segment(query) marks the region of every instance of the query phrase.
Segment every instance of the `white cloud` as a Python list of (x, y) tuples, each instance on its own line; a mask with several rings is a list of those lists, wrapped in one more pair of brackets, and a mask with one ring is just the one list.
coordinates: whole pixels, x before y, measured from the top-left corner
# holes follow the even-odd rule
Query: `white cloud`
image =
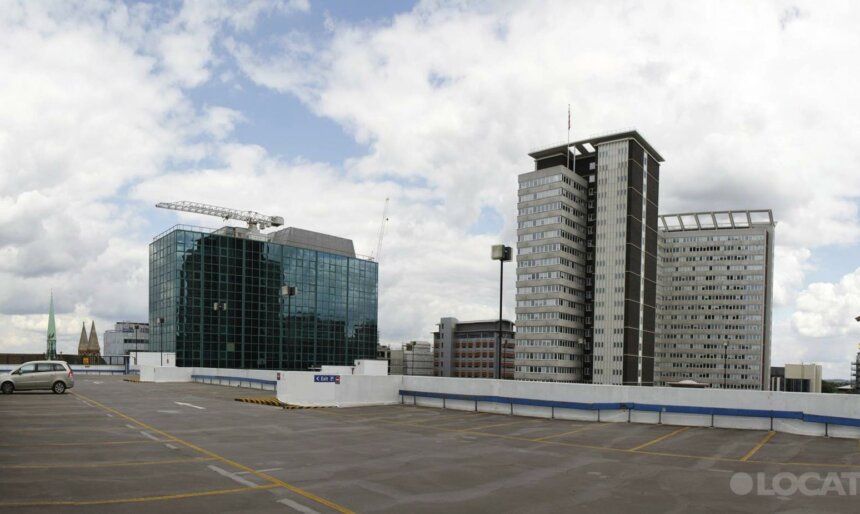
[(830, 337), (851, 334), (860, 334), (860, 323), (856, 322), (854, 318), (860, 315), (860, 267), (853, 272), (845, 275), (836, 283), (812, 283), (797, 296), (796, 309), (792, 317), (792, 324), (795, 330), (802, 335), (812, 337)]

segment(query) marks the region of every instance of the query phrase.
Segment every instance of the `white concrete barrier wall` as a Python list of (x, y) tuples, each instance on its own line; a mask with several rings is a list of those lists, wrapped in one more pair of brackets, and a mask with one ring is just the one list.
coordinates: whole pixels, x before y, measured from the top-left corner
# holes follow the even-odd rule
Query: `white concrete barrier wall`
[[(404, 376), (401, 389), (435, 393), (441, 393), (587, 403), (636, 403), (643, 404), (801, 412), (810, 415), (860, 419), (860, 395), (849, 395), (703, 389), (694, 389), (618, 386), (435, 377)], [(629, 421), (643, 423), (662, 423), (671, 425), (710, 426), (712, 422), (710, 415), (665, 412), (601, 410), (600, 421)], [(773, 430), (805, 435), (829, 435), (835, 437), (860, 438), (860, 427), (820, 424), (791, 419), (775, 418), (773, 422)], [(513, 415), (520, 415), (597, 421), (597, 411), (564, 409), (522, 405), (513, 405)], [(771, 418), (715, 415), (713, 419), (714, 427), (745, 429), (766, 430), (771, 428)], [(458, 409), (511, 414), (511, 405), (501, 403), (446, 400), (444, 406)], [(442, 407), (442, 399), (411, 397), (404, 400), (417, 405)]]
[[(396, 404), (400, 402), (399, 392), (403, 376), (373, 375), (338, 375), (310, 372), (285, 372), (277, 385), (277, 396), (279, 401), (286, 404), (304, 406), (328, 406), (345, 407)], [(316, 382), (314, 376), (339, 377), (339, 382)]]
[(122, 365), (71, 365), (70, 367), (75, 374), (125, 374), (125, 367)]
[[(195, 381), (219, 385), (269, 390), (274, 391), (278, 373), (284, 373), (274, 370), (257, 370), (210, 368), (183, 368), (140, 365), (140, 382), (188, 382)], [(258, 381), (267, 381), (264, 384)]]

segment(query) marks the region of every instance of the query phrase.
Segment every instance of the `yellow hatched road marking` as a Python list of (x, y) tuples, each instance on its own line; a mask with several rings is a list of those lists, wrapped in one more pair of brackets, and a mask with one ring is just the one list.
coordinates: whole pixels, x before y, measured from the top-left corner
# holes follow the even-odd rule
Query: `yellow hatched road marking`
[(137, 466), (182, 463), (190, 463), (205, 462), (215, 460), (213, 457), (201, 457), (197, 458), (171, 459), (166, 460), (144, 461), (111, 461), (91, 463), (67, 464), (44, 464), (22, 465), (6, 465), (2, 467), (5, 469), (42, 469), (65, 468), (88, 468), (111, 467)]
[(654, 439), (650, 441), (630, 449), (627, 451), (635, 452), (660, 442), (669, 438), (675, 435), (683, 432), (691, 428), (687, 426), (673, 431), (669, 433)]
[(776, 431), (770, 431), (764, 437), (761, 441), (744, 456), (739, 460), (743, 461), (747, 461), (753, 456), (772, 438), (776, 435)]
[(72, 500), (66, 501), (62, 500), (48, 501), (22, 501), (0, 502), (0, 508), (5, 507), (27, 507), (50, 506), (85, 506), (130, 503), (138, 503), (156, 501), (161, 501), (230, 494), (238, 493), (256, 490), (263, 490), (278, 487), (275, 483), (257, 486), (227, 489), (182, 493), (170, 495), (152, 496), (125, 498), (102, 500)]
[(278, 479), (274, 477), (227, 458), (154, 427), (99, 402), (77, 393), (71, 393), (91, 402), (102, 409), (112, 413), (136, 424), (152, 432), (159, 434), (185, 446), (217, 460), (228, 465), (242, 470), (313, 501), (323, 505), (343, 514), (354, 514), (354, 512), (342, 506), (308, 491)]

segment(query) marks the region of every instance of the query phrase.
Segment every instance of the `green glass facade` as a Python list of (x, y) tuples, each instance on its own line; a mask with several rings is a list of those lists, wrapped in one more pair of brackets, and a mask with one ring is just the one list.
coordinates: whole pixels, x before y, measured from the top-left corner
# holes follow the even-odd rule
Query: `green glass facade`
[[(377, 325), (378, 271), (376, 262), (268, 242), (209, 233), (201, 230), (181, 227), (168, 232), (151, 242), (149, 266), (151, 347), (153, 351), (176, 352), (176, 365), (186, 367), (306, 370), (323, 365), (352, 365), (355, 359), (375, 359), (378, 338)], [(283, 286), (296, 287), (296, 296), (281, 296)]]

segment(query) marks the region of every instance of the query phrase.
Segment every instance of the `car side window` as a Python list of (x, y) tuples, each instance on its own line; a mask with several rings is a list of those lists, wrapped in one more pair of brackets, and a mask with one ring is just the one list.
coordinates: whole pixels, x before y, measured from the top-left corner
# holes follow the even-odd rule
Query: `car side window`
[(66, 371), (65, 367), (61, 364), (53, 364), (53, 370), (55, 371), (64, 372)]
[(21, 374), (25, 374), (32, 373), (35, 371), (35, 364), (29, 364), (24, 366), (23, 366), (19, 369), (19, 373)]
[(38, 363), (40, 364), (36, 364), (36, 371), (39, 372), (50, 372), (54, 371), (54, 365), (51, 363)]

